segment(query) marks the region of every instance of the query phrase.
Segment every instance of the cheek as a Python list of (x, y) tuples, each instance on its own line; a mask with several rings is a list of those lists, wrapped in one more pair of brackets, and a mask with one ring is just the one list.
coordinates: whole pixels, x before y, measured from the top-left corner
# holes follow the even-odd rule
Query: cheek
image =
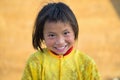
[(45, 40), (45, 43), (47, 47), (49, 47), (53, 46), (54, 42), (54, 40)]
[(45, 44), (47, 47), (51, 46), (53, 42), (47, 37), (46, 36), (45, 34), (44, 37)]
[(66, 38), (67, 42), (71, 43), (72, 44), (76, 43), (75, 42), (74, 36), (71, 36)]

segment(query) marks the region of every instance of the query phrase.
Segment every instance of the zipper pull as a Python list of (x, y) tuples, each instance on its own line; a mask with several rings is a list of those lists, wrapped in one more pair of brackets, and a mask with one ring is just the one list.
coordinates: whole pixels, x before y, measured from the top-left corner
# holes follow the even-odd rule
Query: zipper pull
[(63, 58), (63, 55), (59, 55), (59, 58)]

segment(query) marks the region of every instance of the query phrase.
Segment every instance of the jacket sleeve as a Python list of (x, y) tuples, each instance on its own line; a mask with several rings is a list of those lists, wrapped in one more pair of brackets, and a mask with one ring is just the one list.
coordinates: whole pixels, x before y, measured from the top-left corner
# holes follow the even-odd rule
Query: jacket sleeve
[(22, 78), (21, 80), (32, 80), (32, 75), (30, 65), (27, 63), (23, 73)]
[(96, 66), (95, 62), (92, 60), (91, 62), (86, 65), (86, 74), (85, 72), (86, 75), (85, 80), (101, 80), (100, 77), (99, 73)]
[(38, 74), (40, 79), (41, 75), (41, 72), (40, 74), (41, 67), (39, 66), (40, 64), (37, 58), (32, 56), (33, 57), (28, 58), (30, 59), (28, 60), (23, 73), (22, 78), (21, 80), (38, 80)]
[(91, 77), (90, 76), (91, 80), (100, 80), (100, 75), (98, 71), (95, 63), (91, 64), (91, 75), (90, 73)]

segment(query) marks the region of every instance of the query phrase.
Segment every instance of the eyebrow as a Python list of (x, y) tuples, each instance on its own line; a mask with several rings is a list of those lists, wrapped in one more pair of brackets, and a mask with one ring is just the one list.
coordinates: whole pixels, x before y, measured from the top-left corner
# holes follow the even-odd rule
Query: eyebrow
[[(56, 32), (48, 32), (45, 34), (56, 34)], [(61, 32), (69, 31), (70, 30), (66, 29)]]
[(47, 32), (47, 34), (57, 34), (54, 32)]
[(66, 29), (62, 32), (66, 31), (70, 31), (67, 29)]
[(67, 29), (63, 30), (65, 31), (69, 30)]

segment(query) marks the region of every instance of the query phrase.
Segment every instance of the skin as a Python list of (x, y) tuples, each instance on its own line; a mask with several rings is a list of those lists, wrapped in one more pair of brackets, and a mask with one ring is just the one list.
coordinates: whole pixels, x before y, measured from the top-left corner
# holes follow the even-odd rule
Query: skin
[(59, 21), (57, 22), (49, 22), (47, 21), (44, 26), (44, 30), (43, 31), (44, 35), (42, 36), (44, 36), (44, 40), (46, 45), (48, 49), (54, 52), (59, 55), (63, 55), (64, 54), (73, 46), (74, 46), (75, 42), (75, 36), (71, 26), (69, 23), (64, 23)]

